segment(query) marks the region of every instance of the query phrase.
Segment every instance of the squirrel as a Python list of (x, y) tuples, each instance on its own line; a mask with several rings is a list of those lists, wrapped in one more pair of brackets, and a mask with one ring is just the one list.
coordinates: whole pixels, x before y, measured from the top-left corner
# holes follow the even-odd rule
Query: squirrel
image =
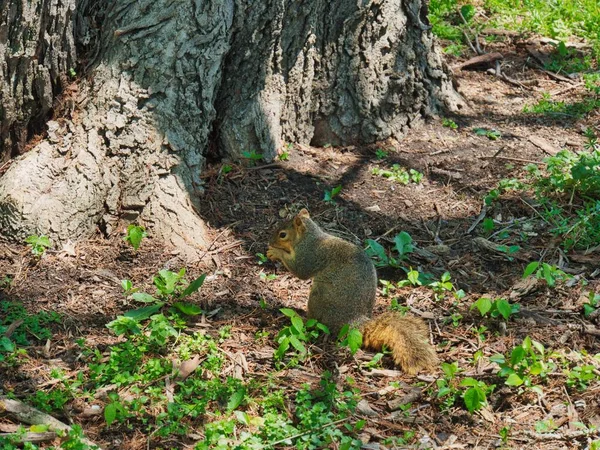
[(280, 261), (292, 274), (301, 279), (312, 279), (313, 283), (310, 292), (307, 309), (309, 318), (313, 318), (326, 325), (335, 336), (345, 324), (359, 329), (363, 336), (363, 347), (379, 351), (384, 344), (390, 349), (395, 363), (411, 376), (423, 369), (431, 369), (439, 363), (435, 350), (428, 342), (428, 327), (420, 318), (402, 315), (392, 311), (371, 319), (376, 296), (377, 282), (376, 270), (371, 260), (361, 248), (354, 244), (324, 232), (311, 218), (307, 209), (302, 209), (294, 218), (280, 225), (273, 234), (268, 246), (267, 257), (274, 261)]

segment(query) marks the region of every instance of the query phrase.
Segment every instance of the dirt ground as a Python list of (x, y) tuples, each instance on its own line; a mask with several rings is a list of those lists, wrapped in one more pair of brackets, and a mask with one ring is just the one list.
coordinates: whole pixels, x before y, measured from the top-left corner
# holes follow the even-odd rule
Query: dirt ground
[[(443, 126), (439, 118), (411, 131), (405, 139), (370, 146), (339, 148), (293, 147), (287, 160), (248, 169), (234, 164), (231, 173), (220, 174), (222, 162), (211, 163), (204, 175), (206, 192), (199, 213), (211, 227), (212, 243), (203, 262), (186, 265), (190, 278), (207, 272), (207, 281), (193, 300), (214, 314), (205, 319), (210, 330), (231, 324), (231, 337), (222, 344), (224, 351), (243, 351), (249, 364), (246, 376), (273, 371), (273, 340), (254, 340), (255, 331), (268, 330), (273, 337), (286, 321), (279, 309), (286, 306), (303, 312), (310, 283), (298, 280), (272, 263), (258, 264), (257, 253), (265, 253), (270, 231), (281, 218), (305, 207), (322, 227), (357, 243), (373, 238), (389, 247), (397, 232), (408, 231), (418, 248), (431, 251), (412, 254), (404, 265), (438, 276), (449, 270), (454, 284), (468, 295), (458, 303), (451, 295), (436, 301), (428, 288), (400, 288), (396, 293), (401, 304), (427, 319), (441, 360), (472, 368), (466, 374), (497, 386), (486, 409), (471, 415), (459, 404), (441, 413), (437, 399), (424, 388), (406, 413), (393, 412), (389, 404), (409, 393), (417, 380), (429, 387), (442, 372), (407, 378), (386, 360), (382, 371), (368, 372), (347, 356), (333, 362), (317, 349), (310, 362), (281, 374), (293, 386), (315, 381), (326, 366), (337, 365), (338, 372), (354, 376), (363, 395), (375, 414), (369, 417), (360, 439), (371, 444), (412, 429), (423, 448), (494, 448), (500, 445), (499, 430), (510, 426), (511, 438), (505, 448), (586, 448), (587, 438), (578, 433), (577, 422), (600, 427), (600, 385), (596, 383), (583, 391), (565, 388), (565, 376), (560, 372), (550, 375), (543, 386), (544, 397), (503, 387), (494, 363), (472, 362), (474, 353), (479, 350), (487, 357), (510, 350), (528, 336), (569, 358), (569, 349), (600, 354), (599, 337), (584, 331), (600, 326), (582, 317), (581, 307), (586, 291), (600, 292), (599, 261), (564, 252), (536, 212), (530, 200), (516, 193), (505, 195), (486, 212), (497, 221), (496, 230), (507, 229), (509, 237), (501, 243), (523, 247), (511, 258), (484, 248), (475, 238), (483, 235), (480, 224), (470, 231), (482, 211), (484, 197), (503, 178), (523, 177), (525, 164), (539, 162), (558, 149), (584, 150), (583, 128), (600, 124), (598, 110), (581, 120), (563, 116), (539, 116), (522, 113), (523, 107), (540, 99), (543, 92), (553, 92), (564, 101), (577, 101), (583, 94), (582, 86), (559, 81), (525, 65), (528, 56), (522, 45), (498, 42), (496, 47), (504, 53), (503, 69), (512, 79), (532, 81), (531, 86), (519, 87), (483, 71), (455, 71), (460, 90), (470, 107), (458, 115), (448, 116), (458, 124), (457, 131)], [(121, 236), (78, 243), (75, 247), (50, 251), (36, 264), (27, 247), (5, 244), (0, 245), (0, 276), (9, 275), (14, 282), (0, 291), (0, 300), (21, 300), (29, 311), (58, 311), (64, 318), (48, 345), (43, 341), (29, 349), (29, 362), (16, 373), (0, 373), (0, 390), (24, 398), (49, 381), (51, 367), (63, 367), (69, 374), (85, 369), (78, 357), (77, 337), (103, 350), (118, 340), (104, 325), (132, 307), (125, 302), (119, 280), (130, 279), (136, 287), (152, 289), (152, 276), (163, 267), (177, 270), (185, 265), (180, 256), (149, 237), (136, 254), (129, 250)], [(86, 435), (106, 448), (146, 448), (146, 441), (136, 433), (107, 431), (101, 417), (82, 418), (70, 404), (61, 419), (82, 424)], [(587, 285), (560, 286), (551, 290), (542, 282), (523, 293), (520, 279), (528, 262), (542, 259), (562, 266), (568, 272), (588, 281)], [(509, 298), (521, 304), (521, 314), (504, 328), (468, 309), (481, 296)], [(424, 173), (422, 183), (402, 185), (372, 174), (373, 167), (388, 167), (395, 163)], [(547, 436), (535, 431), (536, 422), (551, 418), (560, 426)], [(379, 278), (396, 281), (406, 277), (403, 270), (380, 270)], [(323, 202), (323, 192), (341, 184), (342, 189), (334, 204)], [(473, 132), (474, 128), (498, 129), (502, 136), (494, 141)], [(384, 311), (391, 300), (380, 293), (376, 312)], [(483, 342), (475, 330), (484, 323), (491, 330)], [(377, 148), (389, 152), (386, 160), (375, 157)], [(400, 381), (404, 388), (386, 389), (391, 381)], [(370, 359), (373, 353), (359, 352), (356, 359)], [(273, 280), (260, 274), (278, 274)], [(259, 306), (261, 298), (267, 302), (266, 309)]]

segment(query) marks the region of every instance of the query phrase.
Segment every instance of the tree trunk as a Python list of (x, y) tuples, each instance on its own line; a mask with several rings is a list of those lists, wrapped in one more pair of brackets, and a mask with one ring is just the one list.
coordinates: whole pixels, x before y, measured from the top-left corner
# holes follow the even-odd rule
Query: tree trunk
[[(73, 1), (18, 0), (43, 17), (51, 16), (45, 9), (71, 11), (60, 20), (77, 20), (75, 36), (90, 68), (69, 93), (67, 116), (48, 121), (45, 139), (26, 154), (15, 159), (0, 180), (0, 232), (19, 240), (32, 233), (46, 233), (59, 242), (91, 236), (98, 227), (109, 234), (120, 219), (141, 221), (151, 226), (154, 235), (191, 252), (206, 245), (205, 228), (194, 207), (202, 195), (201, 172), (209, 139), (215, 139), (221, 154), (236, 158), (244, 151), (258, 151), (271, 160), (284, 142), (323, 144), (361, 143), (402, 136), (415, 123), (445, 106), (453, 110), (461, 104), (433, 41), (422, 0), (309, 1), (273, 0), (171, 1), (165, 0), (79, 0), (74, 14)], [(23, 125), (48, 111), (48, 86), (27, 101), (16, 104), (12, 122), (1, 115), (4, 144), (19, 148), (14, 136), (24, 134)], [(0, 42), (8, 51), (0, 60), (6, 67), (35, 66), (35, 59), (5, 41), (6, 29), (23, 42), (24, 28), (16, 23), (17, 14), (2, 15)], [(73, 55), (73, 41), (64, 37), (74, 25), (58, 24), (47, 33), (40, 18), (37, 45), (51, 54)], [(53, 65), (44, 79), (59, 80), (74, 63), (66, 56)], [(30, 69), (16, 73), (25, 87)], [(54, 80), (52, 96), (65, 88)], [(46, 47), (47, 39), (69, 48)], [(6, 112), (8, 97), (1, 97)]]

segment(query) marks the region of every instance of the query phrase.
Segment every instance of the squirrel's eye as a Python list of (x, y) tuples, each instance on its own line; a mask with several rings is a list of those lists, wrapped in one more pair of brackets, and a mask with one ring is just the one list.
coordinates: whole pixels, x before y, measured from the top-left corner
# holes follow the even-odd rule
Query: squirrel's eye
[(281, 239), (285, 239), (287, 237), (287, 233), (285, 231), (281, 231), (279, 234), (279, 238)]

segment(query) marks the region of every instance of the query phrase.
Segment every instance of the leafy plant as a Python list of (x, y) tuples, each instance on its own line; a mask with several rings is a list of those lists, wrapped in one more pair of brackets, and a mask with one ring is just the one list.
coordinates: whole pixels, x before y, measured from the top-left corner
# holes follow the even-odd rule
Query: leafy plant
[(305, 344), (313, 341), (322, 333), (330, 334), (328, 328), (314, 319), (309, 319), (305, 322), (295, 311), (287, 308), (279, 309), (284, 315), (290, 319), (291, 325), (284, 327), (279, 333), (276, 339), (279, 345), (278, 349), (275, 353), (275, 358), (281, 360), (291, 346), (295, 349), (300, 360), (302, 360), (309, 354)]
[(588, 317), (597, 310), (600, 306), (600, 294), (597, 294), (592, 291), (590, 291), (588, 295), (588, 303), (583, 303), (584, 317)]
[(492, 300), (483, 296), (471, 305), (470, 310), (478, 309), (482, 317), (484, 317), (489, 313), (491, 317), (495, 318), (502, 316), (505, 320), (509, 320), (509, 318), (520, 310), (520, 306), (517, 304), (511, 304), (503, 298)]
[(337, 185), (339, 186), (333, 188), (330, 190), (325, 190), (324, 197), (324, 201), (330, 203), (334, 203), (334, 198), (341, 192), (342, 186), (343, 185)]
[(559, 269), (555, 266), (550, 265), (546, 263), (542, 263), (535, 261), (528, 264), (523, 273), (523, 278), (526, 278), (535, 274), (536, 278), (545, 280), (549, 287), (555, 287), (557, 281), (563, 281), (572, 277), (563, 271)]
[(411, 182), (419, 184), (423, 178), (423, 174), (414, 169), (407, 170), (398, 164), (394, 164), (389, 170), (376, 167), (372, 168), (372, 174), (380, 176), (401, 184), (406, 185)]
[[(394, 238), (394, 247), (388, 256), (388, 254), (383, 246), (376, 241), (371, 239), (366, 240), (367, 246), (365, 250), (368, 256), (373, 259), (376, 267), (386, 267), (388, 266), (398, 268), (399, 267), (399, 262), (407, 259), (408, 255), (414, 251), (414, 247), (411, 236), (406, 232), (403, 231), (397, 234)], [(394, 249), (398, 255), (397, 257), (392, 256)]]
[(451, 119), (444, 118), (442, 121), (442, 125), (445, 127), (455, 130), (458, 129), (458, 125)]
[(262, 160), (264, 156), (262, 153), (258, 153), (254, 150), (250, 151), (244, 151), (241, 153), (242, 157), (250, 161), (251, 164), (253, 165)]
[(129, 242), (132, 247), (136, 250), (138, 250), (141, 244), (143, 238), (148, 237), (144, 227), (133, 224), (129, 224), (127, 228), (126, 234), (124, 238), (123, 237), (124, 241)]
[(484, 136), (491, 140), (496, 140), (500, 138), (502, 134), (498, 131), (494, 129), (480, 128), (474, 128), (473, 130), (476, 135), (480, 136)]
[(387, 158), (389, 153), (380, 148), (378, 148), (375, 153), (377, 158), (381, 160)]
[(47, 236), (43, 235), (37, 236), (39, 235), (31, 235), (25, 239), (25, 242), (30, 245), (32, 254), (39, 259), (46, 251), (46, 250), (52, 246), (51, 241)]
[(359, 329), (351, 327), (347, 324), (343, 326), (338, 335), (338, 340), (341, 346), (349, 347), (350, 352), (354, 355), (362, 345), (362, 334)]
[(487, 395), (494, 391), (495, 385), (487, 385), (485, 382), (476, 380), (470, 377), (466, 377), (457, 383), (455, 379), (456, 375), (459, 371), (458, 363), (442, 363), (443, 378), (439, 378), (436, 382), (438, 389), (436, 397), (443, 400), (442, 409), (448, 409), (453, 406), (458, 398), (461, 398), (469, 412), (473, 412), (480, 409), (487, 404)]
[(535, 392), (541, 395), (542, 391), (541, 387), (534, 385), (535, 378), (545, 379), (548, 375), (556, 369), (556, 364), (551, 361), (546, 359), (546, 352), (543, 345), (527, 336), (521, 345), (514, 347), (508, 359), (503, 355), (498, 354), (491, 357), (490, 361), (497, 363), (500, 367), (498, 374), (501, 377), (506, 378), (505, 384), (509, 386), (523, 386), (531, 389)]
[(111, 401), (105, 406), (104, 413), (104, 417), (108, 427), (117, 419), (122, 420), (126, 418), (127, 414), (126, 408), (121, 402), (118, 394), (114, 392), (108, 393), (108, 397)]

